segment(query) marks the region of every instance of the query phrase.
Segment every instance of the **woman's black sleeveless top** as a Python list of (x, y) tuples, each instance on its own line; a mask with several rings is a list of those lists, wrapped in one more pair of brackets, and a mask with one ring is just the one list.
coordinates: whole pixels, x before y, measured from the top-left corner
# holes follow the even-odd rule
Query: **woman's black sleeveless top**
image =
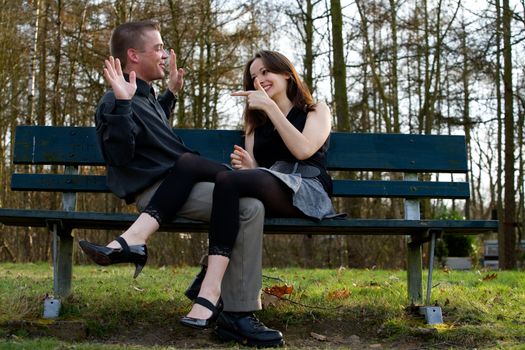
[[(288, 149), (269, 118), (265, 124), (254, 129), (254, 156), (259, 166), (269, 168), (277, 161), (299, 162), (301, 164), (308, 165), (316, 167), (320, 170), (320, 174), (316, 177), (321, 183), (328, 194), (332, 193), (332, 182), (330, 177), (326, 170), (326, 155), (329, 145), (329, 136), (321, 148), (308, 159), (301, 161), (297, 160)], [(302, 132), (306, 122), (307, 114), (306, 112), (294, 107), (287, 116), (289, 122)]]

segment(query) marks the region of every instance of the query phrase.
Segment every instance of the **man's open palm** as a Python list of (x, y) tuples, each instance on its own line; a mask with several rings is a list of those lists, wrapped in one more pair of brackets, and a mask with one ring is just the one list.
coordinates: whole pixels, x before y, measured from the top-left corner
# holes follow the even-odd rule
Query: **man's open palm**
[(125, 100), (131, 100), (134, 95), (137, 88), (136, 79), (136, 75), (134, 71), (129, 72), (129, 82), (125, 80), (119, 58), (115, 59), (111, 56), (105, 61), (104, 76), (106, 80), (111, 86), (115, 95), (116, 99)]

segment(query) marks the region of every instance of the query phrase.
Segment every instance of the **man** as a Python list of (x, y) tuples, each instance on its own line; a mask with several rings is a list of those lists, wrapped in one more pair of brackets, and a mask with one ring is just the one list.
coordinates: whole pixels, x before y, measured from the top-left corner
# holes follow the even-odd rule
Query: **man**
[[(176, 95), (183, 86), (184, 70), (177, 68), (175, 52), (166, 52), (160, 33), (160, 26), (156, 21), (127, 22), (114, 29), (110, 42), (111, 57), (105, 62), (104, 75), (112, 87), (101, 99), (95, 116), (97, 133), (102, 152), (107, 164), (108, 187), (119, 197), (130, 203), (135, 202), (140, 212), (144, 209), (176, 160), (181, 153), (190, 151), (173, 131), (168, 121), (176, 102)], [(222, 339), (239, 341), (250, 345), (270, 346), (283, 344), (281, 332), (266, 327), (253, 315), (253, 311), (260, 310), (261, 271), (264, 206), (257, 199), (243, 198), (240, 202), (240, 228), (230, 263), (222, 284), (222, 295), (224, 309), (217, 322), (217, 333)], [(195, 220), (209, 221), (211, 215), (213, 183), (201, 182), (194, 186), (187, 201), (177, 215)], [(151, 83), (164, 77), (166, 60), (169, 56), (168, 90), (157, 98)], [(191, 299), (196, 298), (205, 270), (201, 271), (185, 294)], [(153, 231), (138, 230), (143, 243)], [(120, 248), (119, 243), (113, 241), (107, 247)], [(125, 237), (128, 244), (136, 244), (131, 236)]]

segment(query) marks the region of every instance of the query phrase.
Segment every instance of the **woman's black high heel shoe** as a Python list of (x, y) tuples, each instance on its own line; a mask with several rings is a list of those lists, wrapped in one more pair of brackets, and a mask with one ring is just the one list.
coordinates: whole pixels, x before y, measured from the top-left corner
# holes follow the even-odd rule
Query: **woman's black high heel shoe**
[(216, 320), (223, 309), (223, 302), (221, 297), (215, 306), (210, 301), (206, 299), (201, 297), (197, 297), (193, 303), (203, 306), (211, 311), (212, 311), (212, 315), (207, 319), (198, 319), (186, 316), (182, 317), (180, 321), (181, 324), (188, 327), (198, 329), (205, 329), (210, 327)]
[(121, 246), (121, 248), (111, 248), (94, 244), (84, 240), (80, 240), (79, 244), (83, 251), (96, 263), (100, 265), (105, 266), (120, 263), (135, 263), (135, 269), (134, 278), (136, 278), (142, 270), (146, 263), (148, 257), (146, 245), (137, 245), (129, 246), (125, 240), (121, 237), (117, 237), (116, 240)]

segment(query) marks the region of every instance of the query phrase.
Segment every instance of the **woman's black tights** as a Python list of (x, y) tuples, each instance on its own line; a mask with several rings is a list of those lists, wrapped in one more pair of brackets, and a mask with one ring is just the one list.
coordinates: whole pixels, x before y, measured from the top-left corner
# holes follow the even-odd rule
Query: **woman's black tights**
[(217, 173), (215, 181), (209, 238), (209, 255), (221, 255), (229, 257), (237, 236), (239, 227), (239, 199), (243, 197), (250, 197), (259, 199), (265, 206), (266, 216), (281, 217), (304, 217), (303, 213), (292, 204), (292, 191), (272, 174), (260, 169), (251, 169)]
[(185, 203), (193, 187), (196, 183), (205, 181), (210, 182), (215, 182), (216, 175), (221, 172), (227, 172), (228, 168), (222, 164), (207, 159), (192, 153), (184, 153), (179, 158), (153, 196), (144, 211), (146, 213), (155, 218), (159, 224), (166, 221), (172, 220)]

